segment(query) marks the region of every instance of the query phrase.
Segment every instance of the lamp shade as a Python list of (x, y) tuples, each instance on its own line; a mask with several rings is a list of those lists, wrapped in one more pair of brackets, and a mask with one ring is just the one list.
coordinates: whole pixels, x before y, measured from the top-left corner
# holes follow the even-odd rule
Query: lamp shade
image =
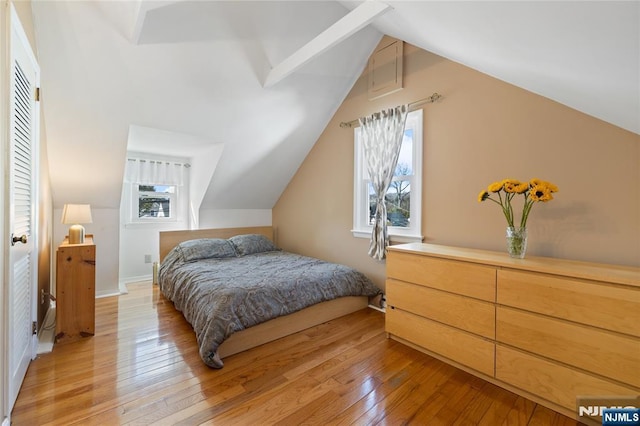
[(92, 223), (91, 209), (89, 204), (65, 204), (63, 209), (62, 220), (62, 224), (77, 224)]

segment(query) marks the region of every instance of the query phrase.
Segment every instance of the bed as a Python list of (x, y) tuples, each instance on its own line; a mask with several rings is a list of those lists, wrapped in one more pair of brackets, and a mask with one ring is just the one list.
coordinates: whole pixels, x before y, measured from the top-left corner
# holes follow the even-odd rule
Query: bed
[(275, 247), (272, 227), (250, 227), (160, 232), (160, 254), (161, 264), (158, 281), (161, 291), (185, 317), (195, 331), (202, 360), (210, 367), (223, 368), (222, 359), (229, 356), (364, 308), (371, 303), (377, 303), (382, 292), (362, 274), (345, 266), (283, 251)]

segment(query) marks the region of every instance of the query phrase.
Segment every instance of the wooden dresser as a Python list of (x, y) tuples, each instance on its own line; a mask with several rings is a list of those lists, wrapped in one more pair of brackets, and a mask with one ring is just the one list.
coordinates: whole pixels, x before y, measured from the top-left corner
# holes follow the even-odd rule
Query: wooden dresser
[(96, 247), (93, 241), (93, 237), (90, 235), (85, 238), (85, 244), (69, 244), (67, 239), (58, 247), (56, 257), (56, 342), (60, 343), (80, 339), (78, 338), (94, 335), (95, 331), (95, 261)]
[(386, 330), (391, 337), (491, 382), (571, 417), (576, 417), (576, 397), (581, 396), (640, 396), (640, 268), (598, 264), (537, 257), (513, 260), (505, 253), (414, 243), (389, 247), (387, 259), (387, 301)]

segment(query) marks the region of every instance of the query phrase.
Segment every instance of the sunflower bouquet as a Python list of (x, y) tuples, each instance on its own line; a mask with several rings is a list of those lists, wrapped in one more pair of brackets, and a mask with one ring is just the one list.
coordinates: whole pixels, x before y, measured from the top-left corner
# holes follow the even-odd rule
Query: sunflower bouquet
[[(486, 190), (481, 191), (477, 198), (479, 202), (490, 200), (500, 206), (507, 221), (507, 250), (510, 256), (516, 258), (524, 258), (527, 245), (527, 233), (526, 224), (533, 205), (537, 202), (546, 202), (553, 199), (552, 193), (559, 191), (557, 186), (549, 182), (543, 181), (539, 179), (533, 179), (527, 183), (512, 179), (506, 179), (504, 180), (490, 184)], [(519, 227), (515, 227), (513, 206), (511, 201), (520, 193), (524, 198), (524, 202), (522, 214), (520, 221)]]
[(531, 209), (536, 202), (546, 202), (553, 199), (552, 193), (558, 192), (558, 187), (552, 183), (538, 179), (533, 179), (528, 182), (523, 182), (513, 179), (506, 179), (491, 184), (478, 195), (478, 201), (482, 202), (486, 200), (492, 201), (500, 206), (507, 221), (509, 227), (514, 227), (514, 214), (512, 202), (513, 198), (520, 193), (524, 198), (523, 212), (519, 224), (520, 228), (525, 228)]

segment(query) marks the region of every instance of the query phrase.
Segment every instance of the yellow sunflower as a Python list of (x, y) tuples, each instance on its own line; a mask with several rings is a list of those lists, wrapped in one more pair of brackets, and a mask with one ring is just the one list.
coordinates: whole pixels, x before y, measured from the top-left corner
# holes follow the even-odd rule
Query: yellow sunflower
[(529, 198), (533, 201), (538, 202), (540, 201), (545, 202), (549, 201), (553, 199), (552, 192), (549, 186), (539, 183), (531, 188), (529, 192)]
[(486, 200), (489, 196), (489, 194), (487, 190), (482, 190), (478, 196), (478, 202), (482, 202)]
[(488, 186), (488, 191), (491, 192), (495, 193), (498, 192), (503, 189), (503, 182), (505, 181), (499, 181), (493, 183)]
[(528, 183), (524, 182), (526, 183), (521, 183), (515, 187), (515, 192), (519, 194), (523, 194), (527, 192), (528, 191), (530, 187)]
[(554, 184), (550, 182), (535, 178), (530, 180), (530, 184), (532, 187), (541, 186), (545, 186), (549, 188), (550, 192), (558, 192), (558, 187)]
[(512, 179), (507, 179), (503, 181), (503, 185), (505, 192), (510, 193), (517, 193), (516, 188), (520, 188), (518, 187), (522, 184), (520, 181)]
[(477, 201), (481, 202), (488, 200), (499, 205), (507, 221), (508, 226), (513, 227), (515, 223), (515, 217), (512, 203), (516, 194), (521, 194), (524, 199), (520, 224), (521, 229), (526, 227), (528, 217), (533, 205), (537, 202), (546, 202), (553, 199), (552, 193), (558, 192), (558, 187), (552, 183), (535, 178), (527, 182), (523, 182), (513, 179), (506, 179), (492, 183), (484, 190), (479, 193)]

